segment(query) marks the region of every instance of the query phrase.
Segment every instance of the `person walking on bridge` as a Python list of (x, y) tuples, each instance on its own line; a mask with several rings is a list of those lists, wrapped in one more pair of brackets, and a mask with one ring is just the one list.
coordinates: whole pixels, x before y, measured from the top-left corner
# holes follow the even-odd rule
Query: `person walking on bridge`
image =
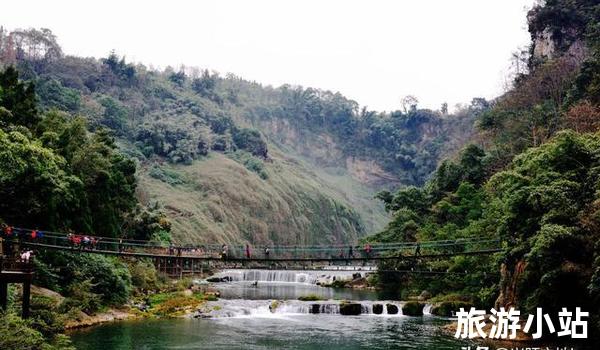
[(421, 254), (421, 248), (419, 243), (417, 243), (415, 250), (415, 256), (420, 256)]
[(350, 245), (348, 251), (348, 256), (349, 258), (353, 258), (354, 256), (353, 251), (353, 247), (354, 246)]
[(222, 246), (222, 250), (221, 257), (223, 260), (226, 260), (228, 255), (228, 248), (227, 244), (223, 244)]
[(245, 254), (247, 259), (250, 259), (251, 257), (250, 247), (249, 244), (246, 244), (245, 249)]
[(265, 247), (264, 253), (265, 255), (265, 259), (269, 259), (270, 250), (269, 247)]
[(364, 250), (365, 252), (366, 258), (370, 258), (371, 256), (372, 248), (370, 244), (368, 242), (365, 246)]
[(20, 257), (22, 262), (27, 263), (29, 263), (31, 256), (33, 252), (34, 251), (28, 250), (23, 252)]

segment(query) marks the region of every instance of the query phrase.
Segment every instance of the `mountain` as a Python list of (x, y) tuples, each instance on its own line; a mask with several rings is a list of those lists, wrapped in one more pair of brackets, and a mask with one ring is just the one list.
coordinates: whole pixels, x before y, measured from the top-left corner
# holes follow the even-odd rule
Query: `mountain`
[(107, 128), (113, 132), (122, 151), (138, 161), (138, 199), (147, 206), (160, 208), (172, 223), (174, 238), (180, 242), (242, 242), (295, 244), (348, 242), (382, 229), (389, 219), (382, 206), (374, 197), (377, 191), (401, 186), (423, 184), (442, 158), (453, 155), (470, 137), (474, 118), (483, 108), (480, 99), (450, 116), (444, 107), (442, 111), (420, 110), (415, 101), (408, 99), (403, 111), (380, 113), (368, 110), (338, 93), (316, 89), (285, 85), (277, 88), (245, 80), (232, 74), (222, 77), (218, 73), (192, 68), (155, 70), (128, 62), (114, 53), (102, 59), (65, 56), (50, 30), (29, 29), (0, 32), (0, 61), (4, 66), (16, 65), (23, 79), (33, 81), (43, 110), (57, 110), (84, 117), (91, 131)]

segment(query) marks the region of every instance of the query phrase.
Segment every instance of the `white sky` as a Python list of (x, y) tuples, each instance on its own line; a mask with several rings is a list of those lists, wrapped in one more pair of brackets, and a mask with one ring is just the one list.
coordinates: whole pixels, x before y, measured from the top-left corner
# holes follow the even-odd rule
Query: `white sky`
[(303, 85), (338, 91), (371, 109), (388, 110), (400, 108), (400, 98), (410, 93), (418, 98), (421, 106), (437, 109), (444, 100), (451, 106), (478, 96), (490, 98), (501, 94), (512, 51), (529, 43), (529, 36), (526, 29), (526, 12), (534, 0), (301, 0), (119, 1), (13, 0), (4, 2), (0, 14), (0, 23), (9, 29), (33, 27), (52, 29), (66, 53), (84, 56), (104, 57), (113, 49), (130, 60), (160, 67), (185, 65), (212, 69), (223, 73), (232, 72), (244, 78), (276, 86), (286, 83)]

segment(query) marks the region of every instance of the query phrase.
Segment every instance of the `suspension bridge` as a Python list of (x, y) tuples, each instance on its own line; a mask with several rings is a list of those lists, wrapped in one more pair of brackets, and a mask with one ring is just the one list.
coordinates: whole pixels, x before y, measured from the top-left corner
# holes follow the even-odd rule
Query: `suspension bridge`
[[(419, 261), (423, 259), (441, 259), (455, 256), (486, 255), (502, 251), (502, 244), (500, 240), (467, 238), (420, 242), (374, 243), (362, 246), (349, 244), (327, 245), (263, 245), (259, 246), (218, 244), (207, 244), (176, 246), (168, 243), (71, 234), (13, 227), (4, 227), (0, 234), (0, 308), (6, 309), (8, 283), (19, 283), (23, 285), (23, 296), (22, 311), (24, 319), (28, 316), (30, 289), (34, 273), (34, 264), (28, 259), (20, 258), (22, 250), (52, 250), (83, 254), (94, 254), (151, 259), (159, 272), (174, 277), (201, 275), (209, 271), (232, 268), (239, 269), (337, 270), (354, 271), (375, 271), (377, 262), (394, 261)], [(433, 276), (450, 273), (467, 274), (462, 272), (405, 269), (384, 270), (380, 272), (415, 273)]]
[(491, 254), (501, 251), (501, 242), (497, 239), (465, 238), (459, 239), (418, 242), (375, 243), (362, 246), (348, 244), (326, 245), (262, 245), (258, 246), (222, 244), (176, 245), (160, 242), (81, 235), (21, 228), (11, 228), (10, 233), (4, 232), (4, 238), (7, 243), (13, 243), (30, 249), (67, 251), (71, 252), (145, 258), (152, 259), (157, 269), (170, 275), (182, 275), (201, 273), (209, 269), (235, 268), (270, 269), (372, 269), (377, 262), (425, 259), (439, 259), (455, 256), (482, 255)]

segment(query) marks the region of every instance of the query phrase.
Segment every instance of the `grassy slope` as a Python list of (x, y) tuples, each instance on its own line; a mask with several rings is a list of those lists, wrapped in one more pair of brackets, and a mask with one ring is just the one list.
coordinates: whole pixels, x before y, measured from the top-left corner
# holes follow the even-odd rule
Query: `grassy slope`
[[(276, 242), (280, 244), (295, 244), (341, 242), (355, 239), (365, 233), (361, 218), (350, 207), (341, 189), (331, 185), (333, 179), (322, 179), (314, 172), (309, 170), (299, 161), (273, 150), (273, 161), (265, 163), (269, 178), (265, 180), (223, 154), (213, 153), (189, 166), (163, 164), (159, 167), (177, 176), (179, 184), (170, 184), (149, 175), (151, 163), (143, 164), (140, 170), (140, 197), (147, 202), (159, 201), (173, 220), (173, 230), (178, 241), (185, 243), (200, 242), (234, 242), (251, 241), (257, 243)], [(367, 192), (358, 183), (353, 186), (346, 179), (343, 185)], [(375, 212), (378, 220), (383, 221), (382, 214)], [(364, 204), (365, 210), (371, 206)]]

